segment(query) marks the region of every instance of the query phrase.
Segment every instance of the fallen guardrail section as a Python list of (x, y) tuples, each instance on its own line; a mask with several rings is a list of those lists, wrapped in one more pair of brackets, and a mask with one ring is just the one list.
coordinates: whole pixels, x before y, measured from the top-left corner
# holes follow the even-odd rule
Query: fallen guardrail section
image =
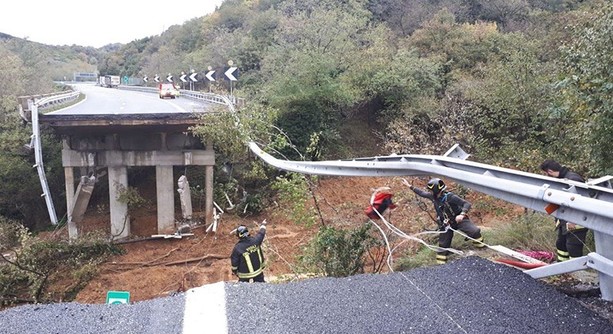
[[(46, 109), (71, 102), (77, 99), (81, 93), (77, 91), (70, 91), (61, 93), (42, 95), (28, 96), (18, 97), (19, 105), (19, 111), (22, 118), (26, 121), (32, 123), (32, 133), (30, 143), (25, 146), (34, 150), (35, 156), (35, 163), (32, 167), (37, 169), (43, 192), (42, 196), (45, 200), (52, 225), (56, 225), (58, 220), (48, 184), (44, 169), (42, 154), (42, 146), (40, 138), (39, 115), (39, 109)], [(25, 109), (24, 104), (27, 106)]]
[(456, 144), (442, 156), (428, 155), (394, 155), (331, 161), (298, 161), (280, 160), (263, 151), (256, 143), (250, 141), (249, 146), (252, 152), (267, 163), (279, 169), (305, 174), (339, 176), (436, 176), (443, 177), (480, 192), (536, 211), (547, 213), (546, 208), (554, 207), (556, 217), (580, 224), (593, 230), (597, 251), (580, 258), (525, 271), (534, 278), (538, 278), (592, 268), (598, 271), (600, 288), (604, 300), (613, 301), (613, 190), (611, 186), (612, 175), (583, 183), (498, 167), (465, 160), (470, 156)]

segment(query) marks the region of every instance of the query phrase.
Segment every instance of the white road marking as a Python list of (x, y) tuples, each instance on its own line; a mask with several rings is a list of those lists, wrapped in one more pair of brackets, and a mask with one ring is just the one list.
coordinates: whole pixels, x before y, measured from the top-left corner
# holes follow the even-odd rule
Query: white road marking
[(227, 323), (224, 282), (217, 282), (219, 283), (210, 284), (186, 291), (184, 318), (183, 319), (183, 334), (208, 333), (228, 333)]

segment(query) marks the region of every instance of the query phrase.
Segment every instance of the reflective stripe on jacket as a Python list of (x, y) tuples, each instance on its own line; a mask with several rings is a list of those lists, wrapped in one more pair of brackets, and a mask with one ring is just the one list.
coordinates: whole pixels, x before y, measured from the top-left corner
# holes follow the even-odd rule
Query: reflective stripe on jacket
[(252, 278), (261, 274), (265, 267), (265, 259), (261, 249), (261, 245), (264, 239), (266, 231), (266, 227), (263, 225), (256, 236), (243, 238), (238, 241), (233, 250), (231, 257), (231, 261), (232, 271), (240, 278)]

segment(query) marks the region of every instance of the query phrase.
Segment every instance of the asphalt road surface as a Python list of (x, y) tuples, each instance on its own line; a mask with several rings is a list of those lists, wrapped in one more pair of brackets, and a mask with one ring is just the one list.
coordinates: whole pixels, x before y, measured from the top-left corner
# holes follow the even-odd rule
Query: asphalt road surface
[(115, 88), (105, 88), (90, 84), (76, 84), (74, 88), (85, 94), (86, 98), (82, 101), (78, 103), (57, 111), (52, 112), (49, 114), (62, 115), (85, 115), (142, 114), (169, 113), (190, 113), (206, 111), (210, 107), (208, 102), (191, 99), (184, 97), (173, 99), (160, 99), (157, 93), (126, 90)]
[(512, 334), (543, 333), (604, 334), (613, 333), (613, 327), (610, 322), (583, 306), (577, 301), (515, 269), (471, 255), (444, 265), (387, 274), (366, 274), (343, 278), (318, 278), (292, 283), (274, 284), (234, 283), (220, 282), (193, 289), (174, 296), (125, 305), (89, 305), (74, 303), (20, 306), (0, 312), (0, 333), (67, 333), (275, 333), (505, 333)]

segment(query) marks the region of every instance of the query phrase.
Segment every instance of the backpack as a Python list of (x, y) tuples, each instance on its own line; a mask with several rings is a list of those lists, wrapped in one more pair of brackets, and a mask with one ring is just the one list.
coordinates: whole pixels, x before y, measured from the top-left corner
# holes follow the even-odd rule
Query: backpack
[(371, 204), (364, 210), (365, 214), (371, 219), (380, 219), (379, 213), (381, 215), (383, 215), (386, 209), (393, 209), (397, 207), (392, 201), (392, 194), (387, 192), (379, 192), (375, 194)]

